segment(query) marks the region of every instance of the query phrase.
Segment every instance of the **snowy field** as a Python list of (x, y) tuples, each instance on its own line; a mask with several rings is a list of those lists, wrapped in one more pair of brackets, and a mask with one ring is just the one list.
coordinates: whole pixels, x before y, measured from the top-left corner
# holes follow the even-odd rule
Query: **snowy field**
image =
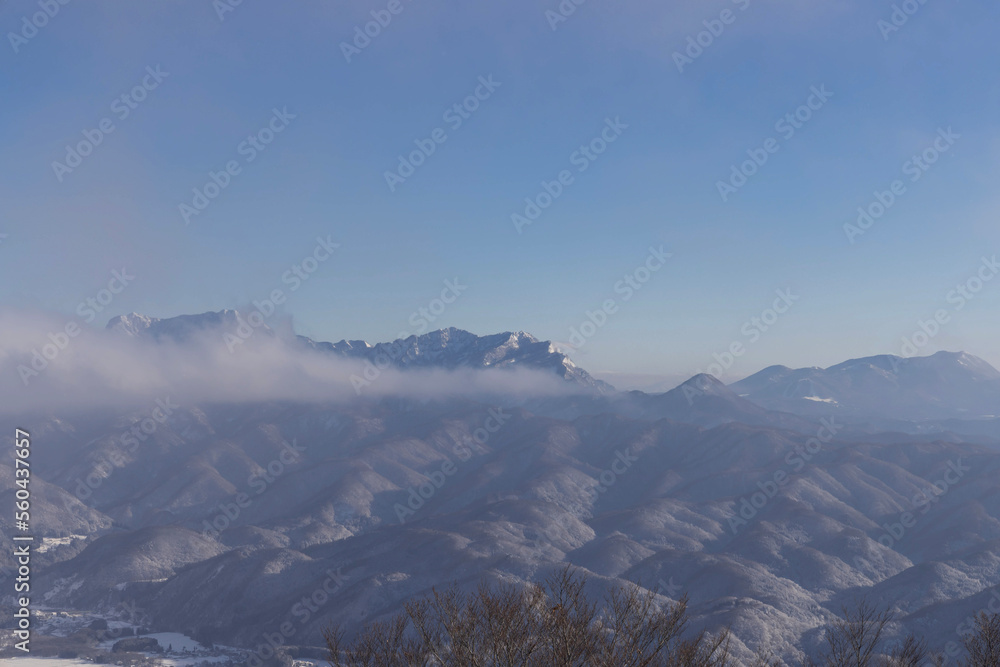
[[(205, 648), (195, 640), (180, 633), (152, 633), (154, 634), (139, 635), (139, 637), (147, 637), (155, 639), (165, 651), (169, 648), (174, 653), (205, 651)], [(119, 636), (103, 641), (98, 645), (102, 648), (110, 650), (115, 644), (126, 636)]]
[[(3, 660), (3, 664), (17, 665), (21, 667), (93, 667), (94, 663), (76, 660), (51, 658), (15, 658)], [(213, 658), (198, 657), (189, 659), (179, 658), (162, 658), (164, 664), (173, 667), (187, 667), (207, 660), (212, 662)], [(319, 661), (299, 660), (296, 664), (302, 667), (321, 667), (329, 663)], [(216, 659), (220, 661), (227, 659), (221, 657)]]
[[(226, 651), (210, 651), (193, 639), (179, 633), (155, 633), (138, 636), (156, 639), (165, 653), (146, 653), (145, 655), (159, 659), (165, 667), (189, 667), (207, 662), (225, 662), (233, 656)], [(86, 665), (93, 667), (94, 663), (73, 659), (16, 657), (0, 659), (0, 665), (15, 664), (25, 667), (75, 667)], [(55, 621), (52, 625), (59, 627), (64, 631), (78, 629), (81, 620), (89, 622), (91, 615), (60, 616), (54, 615), (49, 619)], [(110, 651), (114, 644), (124, 638), (132, 638), (132, 635), (123, 635), (98, 643), (100, 648)], [(238, 655), (238, 649), (229, 649), (233, 654)]]
[(8, 658), (3, 660), (3, 664), (15, 664), (24, 667), (78, 667), (82, 666), (93, 667), (94, 663), (76, 660), (51, 658)]
[(215, 657), (205, 656), (201, 656), (186, 658), (180, 658), (157, 656), (166, 667), (191, 667), (195, 665), (199, 665), (205, 662), (225, 662), (228, 658), (223, 656)]
[(36, 548), (37, 553), (43, 553), (53, 548), (70, 544), (73, 539), (87, 539), (87, 535), (72, 535), (65, 537), (53, 538), (51, 537), (41, 538), (41, 542)]

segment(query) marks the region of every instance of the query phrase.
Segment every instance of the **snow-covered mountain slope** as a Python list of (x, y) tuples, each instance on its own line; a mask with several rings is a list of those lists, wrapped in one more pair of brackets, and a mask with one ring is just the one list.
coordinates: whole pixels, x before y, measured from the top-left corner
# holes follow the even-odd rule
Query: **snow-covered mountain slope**
[[(184, 315), (163, 319), (150, 317), (135, 312), (113, 318), (106, 325), (107, 330), (135, 337), (148, 337), (158, 341), (169, 340), (182, 343), (189, 340), (192, 336), (220, 331), (234, 332), (246, 320), (237, 310), (223, 310), (193, 315)], [(267, 324), (261, 322), (253, 328), (269, 333), (273, 333)]]
[(886, 355), (846, 361), (826, 369), (814, 368), (791, 369), (783, 366), (772, 366), (731, 385), (734, 392), (764, 407), (807, 415), (834, 412), (845, 416), (913, 420), (961, 418), (995, 418), (1000, 416), (1000, 372), (978, 357), (962, 352), (939, 352), (930, 356), (904, 358)]
[(530, 399), (522, 405), (536, 414), (568, 419), (607, 412), (638, 420), (655, 421), (663, 419), (709, 427), (732, 422), (779, 427), (807, 433), (816, 430), (814, 421), (791, 414), (768, 410), (736, 394), (713, 376), (701, 374), (664, 393), (650, 394), (640, 391), (632, 391), (609, 394), (584, 394)]
[(370, 344), (364, 341), (341, 341), (337, 343), (319, 343), (304, 337), (299, 337), (303, 344), (315, 349), (327, 351), (349, 358), (362, 359), (380, 365), (391, 365), (398, 368), (435, 368), (454, 369), (458, 368), (503, 369), (525, 367), (552, 371), (557, 375), (581, 386), (608, 393), (613, 392), (613, 387), (595, 378), (577, 366), (550, 341), (541, 341), (524, 331), (500, 333), (481, 337), (466, 331), (454, 328), (448, 328), (385, 343)]
[[(184, 632), (204, 640), (253, 646), (287, 622), (295, 630), (285, 643), (316, 646), (331, 621), (349, 631), (398, 611), (407, 600), (453, 582), (470, 588), (482, 580), (528, 583), (567, 563), (590, 575), (596, 589), (631, 580), (673, 598), (690, 593), (694, 629), (732, 627), (744, 656), (761, 647), (791, 659), (814, 652), (833, 616), (863, 594), (900, 614), (891, 634), (916, 631), (936, 648), (955, 640), (955, 622), (978, 610), (1000, 588), (1000, 449), (967, 441), (960, 433), (878, 432), (877, 422), (908, 425), (915, 411), (952, 415), (951, 425), (962, 401), (974, 415), (989, 403), (997, 372), (972, 356), (941, 354), (900, 363), (889, 356), (853, 361), (824, 370), (774, 367), (729, 387), (703, 374), (666, 393), (615, 392), (570, 363), (555, 347), (521, 332), (482, 337), (450, 328), (385, 344), (316, 342), (272, 332), (266, 342), (388, 368), (493, 371), (526, 368), (556, 374), (581, 391), (490, 402), (471, 394), (427, 396), (361, 395), (348, 400), (200, 402), (175, 395), (162, 421), (150, 406), (38, 416), (32, 461), (40, 537), (72, 540), (42, 555), (33, 585), (48, 605), (87, 608), (135, 605), (157, 630)], [(241, 316), (228, 312), (159, 321), (132, 314), (112, 321), (113, 334), (180, 347), (240, 324)], [(232, 355), (233, 365), (254, 357)], [(12, 492), (0, 482), (0, 498)]]
[[(542, 341), (523, 331), (480, 336), (455, 328), (448, 328), (385, 343), (372, 344), (359, 340), (342, 340), (336, 343), (319, 342), (303, 336), (293, 336), (286, 343), (350, 359), (368, 362), (380, 370), (389, 367), (400, 369), (533, 369), (549, 372), (580, 387), (602, 393), (614, 392), (613, 386), (595, 378), (577, 366), (550, 341)], [(221, 342), (224, 336), (239, 336), (239, 332), (264, 332), (269, 338), (278, 334), (264, 322), (250, 321), (249, 316), (234, 310), (223, 311), (158, 319), (135, 313), (115, 317), (108, 322), (106, 329), (120, 334), (157, 341), (185, 342), (198, 335), (214, 336), (215, 340)]]
[[(893, 607), (933, 639), (945, 640), (948, 629), (928, 629), (922, 615), (944, 603), (969, 612), (982, 592), (1000, 584), (1000, 496), (995, 492), (1000, 454), (978, 446), (946, 442), (867, 443), (840, 441), (837, 421), (815, 422), (813, 434), (730, 422), (711, 428), (662, 420), (654, 422), (605, 413), (564, 420), (468, 401), (427, 404), (381, 401), (347, 406), (247, 405), (181, 409), (97, 484), (86, 501), (99, 515), (115, 518), (117, 528), (96, 528), (83, 552), (42, 572), (37, 583), (51, 603), (91, 607), (131, 601), (155, 619), (155, 627), (248, 645), (287, 620), (296, 628), (296, 643), (318, 645), (321, 629), (333, 620), (351, 627), (396, 611), (406, 599), (454, 581), (471, 586), (481, 578), (528, 582), (565, 562), (581, 567), (602, 587), (627, 578), (673, 596), (691, 593), (697, 627), (732, 626), (744, 644), (794, 656), (815, 646), (819, 630), (842, 605), (863, 592)], [(77, 428), (75, 441), (54, 441), (44, 468), (69, 491), (112, 447), (122, 424)], [(307, 615), (296, 603), (322, 589), (329, 601)]]

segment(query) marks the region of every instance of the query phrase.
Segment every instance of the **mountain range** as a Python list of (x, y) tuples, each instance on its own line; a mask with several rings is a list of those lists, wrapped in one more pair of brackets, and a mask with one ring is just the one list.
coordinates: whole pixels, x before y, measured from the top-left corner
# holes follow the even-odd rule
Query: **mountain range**
[[(362, 341), (318, 342), (261, 326), (255, 330), (282, 344), (382, 367), (502, 372), (522, 367), (551, 374), (573, 389), (561, 395), (435, 398), (372, 396), (350, 401), (197, 403), (175, 395), (164, 418), (133, 447), (124, 436), (149, 419), (149, 408), (45, 415), (32, 425), (35, 525), (44, 545), (35, 582), (49, 607), (113, 611), (125, 604), (141, 608), (154, 628), (252, 649), (288, 622), (287, 645), (320, 646), (322, 629), (333, 621), (353, 632), (364, 623), (388, 617), (409, 599), (450, 583), (469, 588), (481, 581), (527, 583), (567, 563), (581, 569), (599, 589), (629, 580), (675, 600), (683, 591), (691, 595), (694, 629), (733, 628), (741, 656), (763, 648), (789, 660), (816, 654), (826, 624), (861, 595), (897, 611), (891, 638), (912, 630), (938, 646), (957, 639), (956, 625), (989, 602), (1000, 584), (999, 373), (984, 361), (966, 353), (940, 353), (923, 358), (875, 357), (844, 362), (828, 369), (771, 367), (728, 386), (708, 375), (698, 375), (666, 393), (619, 392), (576, 366), (552, 344), (518, 331), (481, 337), (452, 328), (374, 345)], [(131, 313), (108, 322), (108, 335), (182, 346), (201, 336), (217, 342), (247, 319), (234, 311), (159, 320)], [(1, 462), (0, 498), (14, 502), (11, 467)], [(0, 515), (0, 533), (12, 536), (11, 517)], [(5, 551), (0, 566), (15, 565)]]
[(967, 353), (942, 351), (930, 356), (904, 358), (888, 354), (847, 361), (825, 369), (815, 368), (793, 369), (782, 366), (772, 366), (733, 384), (731, 388), (752, 401), (768, 408), (808, 414), (828, 411), (831, 407), (844, 414), (861, 417), (910, 419), (914, 420), (953, 417), (988, 419), (1000, 417), (1000, 372), (983, 360)]

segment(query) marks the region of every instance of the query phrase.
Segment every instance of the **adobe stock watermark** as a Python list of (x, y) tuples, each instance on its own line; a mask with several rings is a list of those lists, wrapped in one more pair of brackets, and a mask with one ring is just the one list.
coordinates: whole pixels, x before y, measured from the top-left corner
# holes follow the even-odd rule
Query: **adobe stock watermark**
[(809, 464), (843, 427), (831, 417), (820, 419), (821, 426), (814, 437), (809, 438), (804, 444), (795, 443), (793, 450), (787, 453), (784, 459), (785, 466), (775, 471), (769, 480), (757, 482), (758, 491), (742, 496), (738, 502), (734, 501), (734, 513), (727, 518), (731, 532), (735, 536), (741, 528), (748, 525), (778, 493), (780, 489), (786, 485)]
[[(244, 320), (237, 314), (238, 325), (234, 333), (223, 332), (223, 340), (230, 353), (234, 353), (238, 346), (250, 339), (258, 328), (264, 325), (265, 321), (275, 313), (277, 307), (285, 303), (288, 296), (282, 288), (273, 288), (266, 299), (252, 301), (254, 308)], [(330, 234), (325, 238), (317, 237), (316, 244), (311, 253), (284, 272), (281, 277), (282, 284), (290, 285), (289, 293), (294, 293), (318, 270), (320, 266), (330, 259), (341, 244), (332, 242)]]
[(146, 417), (137, 421), (131, 428), (120, 435), (117, 445), (95, 465), (93, 471), (83, 478), (77, 477), (74, 493), (79, 500), (86, 501), (99, 488), (115, 469), (124, 467), (127, 463), (126, 454), (131, 455), (137, 451), (141, 442), (144, 442), (156, 432), (161, 425), (166, 423), (180, 406), (171, 402), (171, 397), (156, 399), (155, 406)]
[(658, 581), (658, 587), (657, 592), (663, 594), (672, 599), (677, 600), (683, 592), (683, 589), (681, 585), (675, 583), (673, 576), (669, 576), (669, 582), (665, 582), (661, 577)]
[(630, 453), (630, 448), (627, 447), (623, 450), (616, 450), (614, 458), (609, 466), (598, 475), (597, 479), (599, 483), (589, 490), (589, 500), (592, 506), (599, 500), (601, 495), (607, 493), (618, 481), (639, 459)]
[(406, 335), (420, 335), (428, 331), (431, 325), (443, 315), (448, 305), (454, 303), (461, 294), (468, 289), (468, 285), (462, 285), (457, 277), (452, 280), (445, 280), (440, 296), (431, 300), (427, 305), (419, 308), (409, 316), (408, 322), (413, 329)]
[[(928, 319), (918, 319), (917, 328), (912, 334), (903, 337), (899, 357), (905, 360), (916, 355), (935, 338), (952, 319), (952, 315), (960, 311), (982, 291), (1000, 272), (1000, 264), (997, 260), (997, 255), (990, 257), (982, 256), (980, 265), (974, 274), (948, 292), (945, 298), (951, 309), (938, 308)], [(893, 358), (894, 371), (898, 371), (899, 361)]]
[[(263, 494), (285, 473), (287, 466), (301, 462), (305, 447), (298, 445), (294, 438), (290, 444), (286, 441), (282, 442), (282, 450), (278, 457), (269, 462), (262, 472), (255, 473), (248, 478), (247, 485), (255, 491), (256, 496)], [(211, 520), (204, 520), (202, 534), (206, 539), (217, 538), (237, 520), (243, 511), (252, 505), (255, 497), (246, 492), (240, 492), (235, 495), (230, 502), (223, 502), (218, 505), (219, 512), (214, 515)]]
[(770, 136), (763, 141), (761, 146), (747, 150), (748, 159), (737, 165), (733, 163), (728, 181), (717, 180), (716, 187), (723, 202), (727, 202), (730, 196), (737, 193), (769, 160), (771, 156), (780, 150), (782, 141), (788, 141), (812, 119), (816, 113), (835, 95), (826, 88), (825, 84), (810, 87), (810, 93), (803, 104), (775, 121), (774, 128), (781, 136), (780, 140)]
[[(509, 217), (518, 234), (523, 234), (523, 228), (532, 224), (539, 218), (544, 210), (549, 208), (555, 201), (562, 196), (565, 190), (575, 182), (575, 177), (571, 169), (560, 170), (553, 181), (541, 181), (541, 189), (534, 197), (525, 197), (525, 207), (522, 213), (515, 212)], [(577, 173), (583, 173), (616, 141), (629, 126), (620, 121), (620, 117), (616, 116), (614, 120), (606, 117), (604, 126), (598, 135), (572, 153), (569, 158), (570, 164), (576, 167)]]
[(349, 379), (357, 395), (361, 395), (363, 388), (368, 387), (379, 378), (384, 370), (405, 357), (407, 353), (403, 343), (412, 336), (424, 333), (433, 322), (443, 315), (449, 305), (454, 303), (469, 286), (461, 284), (459, 278), (445, 281), (440, 296), (431, 300), (425, 307), (419, 308), (410, 315), (408, 322), (414, 329), (410, 331), (401, 331), (393, 342), (381, 346), (382, 350), (377, 353), (373, 360), (365, 360), (362, 375), (352, 374)]
[(560, 531), (567, 532), (574, 527), (569, 519), (569, 515), (579, 521), (585, 521), (590, 513), (584, 505), (575, 501), (570, 501), (565, 508), (566, 512), (551, 513), (552, 522), (545, 525), (530, 542), (537, 548), (548, 546), (555, 546), (561, 536)]
[(51, 19), (59, 14), (63, 6), (68, 5), (71, 0), (38, 0), (37, 5), (41, 10), (29, 15), (22, 16), (20, 31), (16, 32), (8, 32), (8, 39), (15, 54), (18, 54), (21, 48), (38, 35), (39, 31), (48, 25)]
[[(740, 332), (744, 338), (732, 341), (728, 347), (721, 352), (717, 352), (712, 355), (713, 361), (706, 370), (697, 369), (696, 374), (706, 373), (718, 378), (722, 378), (725, 372), (732, 368), (736, 360), (747, 352), (748, 346), (755, 343), (779, 320), (780, 316), (786, 314), (800, 297), (793, 294), (790, 288), (774, 290), (777, 296), (769, 308), (765, 308), (759, 315), (752, 317), (741, 325)], [(703, 395), (702, 391), (685, 383), (682, 388), (689, 405), (693, 405), (694, 396)]]
[(236, 153), (243, 158), (243, 163), (236, 159), (228, 160), (219, 172), (209, 171), (207, 180), (203, 186), (192, 188), (193, 195), (190, 203), (183, 202), (178, 205), (179, 212), (186, 226), (190, 224), (192, 218), (201, 214), (232, 182), (233, 178), (242, 173), (243, 166), (252, 163), (275, 139), (278, 134), (282, 133), (297, 116), (288, 112), (287, 107), (282, 109), (272, 108), (272, 115), (265, 125), (256, 132), (249, 135), (236, 146)]
[[(69, 346), (70, 341), (82, 333), (82, 329), (76, 321), (71, 319), (65, 325), (61, 331), (47, 333), (48, 342), (37, 348), (31, 349), (31, 359), (28, 365), (18, 364), (17, 371), (24, 385), (28, 386), (32, 378), (37, 377)], [(121, 271), (113, 270), (106, 287), (101, 289), (92, 297), (88, 297), (79, 303), (75, 312), (88, 323), (93, 322), (97, 315), (113, 302), (116, 296), (125, 290), (135, 278), (124, 266)]]
[[(686, 47), (681, 51), (674, 51), (672, 56), (679, 73), (683, 74), (686, 67), (702, 56), (704, 52), (714, 44), (718, 38), (722, 36), (729, 26), (735, 23), (739, 14), (731, 9), (727, 8), (720, 12), (718, 18), (707, 19), (702, 22), (706, 29), (687, 37)], [(744, 11), (751, 5), (751, 0), (731, 0), (737, 7), (740, 13)]]
[[(134, 601), (121, 601), (116, 608), (110, 610), (112, 617), (116, 620), (123, 621), (128, 624), (114, 627), (109, 624), (105, 627), (94, 631), (94, 640), (99, 643), (106, 642), (113, 642), (119, 639), (133, 636), (133, 626), (142, 627), (149, 627), (151, 619), (144, 610), (139, 608)], [(118, 608), (125, 611), (123, 615)]]
[(292, 606), (286, 614), (286, 618), (295, 617), (298, 627), (289, 620), (282, 621), (275, 632), (265, 632), (261, 637), (263, 643), (257, 645), (245, 664), (249, 667), (261, 667), (265, 661), (277, 655), (278, 649), (284, 645), (306, 624), (343, 588), (348, 577), (341, 573), (342, 566), (335, 570), (325, 569), (325, 579), (309, 594), (304, 596)]
[(406, 504), (396, 503), (393, 508), (401, 524), (418, 512), (458, 471), (460, 464), (467, 462), (473, 457), (473, 446), (480, 455), (486, 452), (485, 446), (492, 436), (498, 432), (513, 416), (504, 413), (502, 408), (491, 408), (481, 427), (474, 430), (472, 434), (473, 443), (467, 442), (456, 442), (453, 446), (453, 454), (459, 461), (458, 465), (447, 456), (437, 469), (425, 474), (426, 481), (416, 487), (409, 487)]
[(875, 25), (883, 36), (883, 40), (887, 42), (892, 34), (898, 31), (909, 22), (910, 18), (917, 14), (922, 7), (929, 1), (927, 0), (903, 0), (902, 3), (892, 5), (892, 11), (889, 16), (888, 20), (880, 18)]
[[(372, 20), (368, 21), (362, 25), (355, 26), (353, 38), (350, 42), (341, 41), (339, 45), (347, 63), (351, 63), (354, 57), (361, 54), (363, 50), (369, 47), (374, 39), (378, 37), (393, 21), (395, 17), (402, 13), (406, 6), (401, 0), (389, 0), (384, 9), (371, 10)], [(413, 0), (407, 0), (408, 4)]]
[[(630, 453), (630, 447), (623, 450), (616, 450), (610, 465), (596, 476), (597, 483), (589, 490), (586, 500), (592, 509), (602, 495), (608, 492), (632, 467), (640, 459)], [(555, 545), (560, 536), (558, 530), (566, 531), (573, 527), (565, 513), (554, 514), (553, 522), (546, 525), (531, 542), (536, 548), (548, 545)], [(592, 512), (580, 502), (572, 501), (566, 507), (568, 514), (580, 521), (585, 521)]]
[(971, 471), (971, 467), (962, 464), (962, 459), (958, 458), (957, 462), (948, 460), (947, 467), (939, 480), (933, 482), (929, 490), (922, 491), (912, 499), (913, 511), (903, 511), (894, 523), (887, 522), (882, 525), (884, 532), (877, 540), (878, 544), (887, 549), (892, 549), (902, 541), (909, 530), (917, 525), (917, 517), (915, 513), (918, 509), (921, 517), (926, 515), (934, 504), (938, 503), (944, 495), (961, 482), (967, 472)]
[[(982, 615), (995, 615), (1000, 614), (1000, 588), (993, 586), (990, 592), (990, 598), (987, 604), (981, 608), (974, 614), (966, 617), (956, 625), (955, 634), (961, 638), (975, 633), (977, 619)], [(945, 662), (940, 665), (928, 663), (923, 667), (941, 667), (950, 664), (949, 660), (956, 660), (964, 652), (962, 643), (950, 640), (944, 647)], [(960, 662), (955, 664), (964, 664)]]
[[(858, 216), (855, 223), (845, 223), (843, 227), (846, 237), (852, 245), (856, 243), (857, 238), (865, 234), (908, 191), (906, 183), (901, 179), (897, 179), (890, 183), (888, 190), (883, 191), (877, 190), (873, 192), (874, 198), (868, 205), (859, 206), (857, 210)], [(901, 168), (903, 175), (908, 176), (911, 183), (917, 182), (936, 164), (943, 154), (947, 153), (961, 136), (948, 127), (947, 129), (939, 128), (938, 135), (932, 143), (919, 154), (913, 156), (902, 164)]]
[(99, 313), (103, 313), (111, 304), (117, 295), (122, 293), (136, 277), (129, 274), (127, 268), (123, 267), (121, 271), (111, 270), (111, 278), (108, 282), (106, 287), (101, 289), (92, 297), (88, 297), (79, 303), (76, 309), (76, 314), (89, 324), (93, 322)]
[(561, 0), (555, 10), (549, 9), (544, 12), (544, 17), (553, 32), (557, 30), (558, 26), (568, 20), (570, 16), (574, 15), (578, 7), (586, 3), (588, 0)]
[[(397, 187), (407, 181), (436, 151), (439, 145), (443, 144), (450, 138), (444, 128), (438, 127), (428, 133), (426, 138), (420, 138), (413, 140), (416, 148), (406, 155), (400, 154), (398, 158), (398, 165), (394, 171), (384, 171), (384, 177), (390, 192), (395, 192)], [(460, 102), (454, 104), (444, 111), (441, 118), (453, 131), (457, 131), (480, 107), (483, 102), (487, 101), (502, 84), (493, 80), (493, 74), (478, 77), (478, 84), (474, 90)]]
[(225, 21), (226, 15), (235, 11), (243, 2), (243, 0), (213, 0), (212, 6), (216, 13), (220, 23)]
[[(99, 120), (93, 129), (84, 129), (81, 133), (83, 138), (74, 145), (65, 145), (66, 152), (62, 163), (55, 159), (51, 165), (58, 182), (62, 183), (65, 177), (81, 165), (107, 137), (117, 129), (115, 121), (110, 115)], [(144, 77), (134, 87), (117, 97), (110, 105), (110, 111), (119, 122), (125, 121), (170, 74), (161, 70), (159, 65), (146, 67)]]
[(585, 320), (578, 325), (570, 327), (568, 343), (573, 349), (578, 350), (602, 328), (606, 325), (610, 317), (617, 313), (621, 305), (628, 302), (666, 263), (673, 255), (664, 251), (662, 244), (659, 248), (649, 247), (649, 253), (644, 262), (625, 275), (613, 285), (614, 293), (621, 295), (621, 300), (614, 298), (608, 298), (594, 311), (585, 311)]

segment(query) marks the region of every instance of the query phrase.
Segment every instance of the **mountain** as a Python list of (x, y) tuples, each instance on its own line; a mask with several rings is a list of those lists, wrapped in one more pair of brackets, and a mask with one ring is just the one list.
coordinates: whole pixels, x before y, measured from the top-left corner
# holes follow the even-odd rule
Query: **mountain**
[(898, 419), (916, 421), (935, 419), (983, 419), (1000, 417), (1000, 372), (983, 360), (967, 353), (942, 352), (930, 356), (905, 358), (887, 355), (850, 360), (825, 369), (817, 368), (792, 369), (784, 366), (772, 366), (731, 385), (735, 393), (765, 408), (807, 415), (832, 413), (853, 418)]
[[(254, 648), (281, 627), (285, 643), (316, 647), (329, 623), (340, 623), (348, 634), (399, 611), (407, 601), (453, 583), (468, 590), (483, 580), (523, 585), (572, 564), (599, 590), (631, 582), (673, 599), (690, 594), (692, 631), (731, 627), (741, 660), (760, 648), (792, 662), (816, 653), (829, 622), (861, 596), (898, 614), (890, 639), (915, 631), (937, 649), (956, 639), (954, 626), (1000, 590), (1000, 449), (966, 439), (958, 429), (968, 421), (988, 432), (997, 421), (970, 418), (988, 414), (1000, 373), (972, 355), (943, 353), (909, 361), (887, 356), (849, 361), (827, 369), (772, 367), (729, 387), (710, 375), (697, 375), (666, 393), (616, 392), (580, 369), (551, 344), (519, 331), (480, 337), (454, 328), (372, 345), (363, 341), (319, 342), (270, 330), (266, 343), (317, 353), (402, 369), (543, 370), (588, 390), (491, 401), (456, 391), (433, 399), (369, 393), (347, 399), (220, 402), (173, 395), (169, 413), (154, 425), (149, 407), (67, 411), (33, 419), (33, 527), (41, 547), (33, 564), (33, 593), (51, 609), (90, 610), (138, 609), (153, 630), (186, 632), (204, 641)], [(159, 320), (134, 314), (112, 319), (110, 335), (183, 346), (215, 341), (246, 318), (234, 311)], [(877, 423), (906, 426), (917, 416), (953, 432), (876, 430)], [(0, 464), (0, 500), (13, 503), (12, 473)], [(14, 560), (0, 555), (0, 575), (11, 576)], [(0, 517), (0, 536), (8, 540), (16, 526)], [(0, 603), (5, 609), (13, 586), (2, 586)], [(234, 365), (253, 356), (225, 355)], [(449, 383), (467, 374), (447, 373)]]
[(642, 421), (656, 421), (668, 419), (676, 422), (711, 427), (733, 422), (790, 429), (809, 434), (816, 429), (815, 422), (797, 415), (768, 410), (736, 394), (712, 375), (700, 374), (669, 391), (661, 393), (648, 393), (636, 390), (612, 393), (589, 393), (530, 399), (521, 403), (522, 407), (536, 414), (561, 419), (571, 420), (595, 414), (607, 413)]
[(330, 352), (347, 358), (362, 359), (378, 365), (387, 364), (397, 368), (442, 368), (452, 370), (459, 368), (497, 369), (528, 368), (550, 371), (561, 377), (578, 385), (609, 393), (614, 390), (613, 386), (595, 378), (577, 366), (550, 341), (542, 341), (523, 331), (502, 333), (480, 337), (462, 329), (448, 328), (385, 343), (371, 344), (364, 341), (341, 341), (337, 343), (320, 343), (305, 337), (298, 337), (303, 344), (315, 349)]
[[(457, 328), (449, 328), (372, 345), (364, 340), (342, 340), (336, 343), (321, 342), (302, 336), (295, 336), (287, 343), (349, 359), (367, 361), (381, 369), (389, 366), (399, 369), (502, 369), (526, 368), (550, 372), (575, 385), (603, 393), (612, 393), (614, 388), (578, 367), (550, 341), (542, 341), (523, 331), (501, 333), (482, 337)], [(186, 315), (163, 319), (153, 318), (136, 313), (115, 317), (108, 322), (106, 329), (126, 336), (184, 343), (199, 335), (218, 334), (217, 338), (221, 343), (225, 334), (236, 335), (241, 326), (247, 331), (249, 319), (256, 311), (246, 315), (234, 309), (195, 315)], [(272, 336), (278, 335), (265, 322), (249, 327)]]
[[(363, 405), (242, 405), (181, 408), (123, 461), (80, 490), (76, 486), (109, 459), (108, 448), (140, 411), (126, 417), (61, 419), (72, 437), (50, 439), (39, 460), (38, 473), (81, 497), (95, 517), (111, 517), (114, 527), (53, 515), (47, 521), (74, 521), (65, 528), (46, 526), (51, 533), (80, 532), (86, 542), (40, 572), (34, 583), (50, 608), (107, 609), (126, 604), (142, 610), (156, 631), (185, 631), (219, 643), (253, 646), (285, 622), (293, 623), (295, 644), (316, 646), (330, 621), (350, 631), (399, 610), (405, 601), (453, 582), (468, 589), (481, 580), (527, 583), (567, 563), (579, 568), (600, 588), (631, 581), (673, 597), (687, 591), (692, 597), (693, 629), (731, 626), (739, 637), (738, 651), (765, 646), (790, 659), (815, 650), (821, 628), (860, 593), (895, 609), (903, 622), (893, 630), (918, 629), (933, 642), (951, 641), (949, 626), (927, 624), (939, 605), (949, 605), (949, 618), (974, 611), (984, 592), (1000, 584), (1000, 498), (995, 491), (1000, 452), (973, 445), (929, 440), (885, 443), (841, 441), (835, 424), (816, 422), (812, 434), (732, 421), (710, 428), (663, 419), (651, 422), (603, 412), (564, 421), (524, 410), (459, 401), (420, 407), (374, 400)], [(714, 399), (729, 396), (711, 378), (698, 378), (693, 386)], [(316, 600), (306, 615), (302, 600)]]
[(654, 414), (680, 421), (710, 426), (732, 421), (750, 424), (777, 425), (784, 417), (776, 415), (739, 396), (715, 377), (707, 374), (698, 374), (670, 391), (660, 394), (644, 394), (640, 392), (629, 392), (635, 401), (645, 406), (649, 414)]
[[(163, 319), (149, 317), (135, 312), (113, 318), (106, 325), (107, 330), (134, 337), (146, 337), (158, 341), (170, 340), (181, 343), (188, 341), (194, 336), (221, 331), (234, 332), (246, 320), (238, 310), (226, 310), (193, 315), (184, 315)], [(265, 323), (253, 328), (271, 333), (270, 329)]]

